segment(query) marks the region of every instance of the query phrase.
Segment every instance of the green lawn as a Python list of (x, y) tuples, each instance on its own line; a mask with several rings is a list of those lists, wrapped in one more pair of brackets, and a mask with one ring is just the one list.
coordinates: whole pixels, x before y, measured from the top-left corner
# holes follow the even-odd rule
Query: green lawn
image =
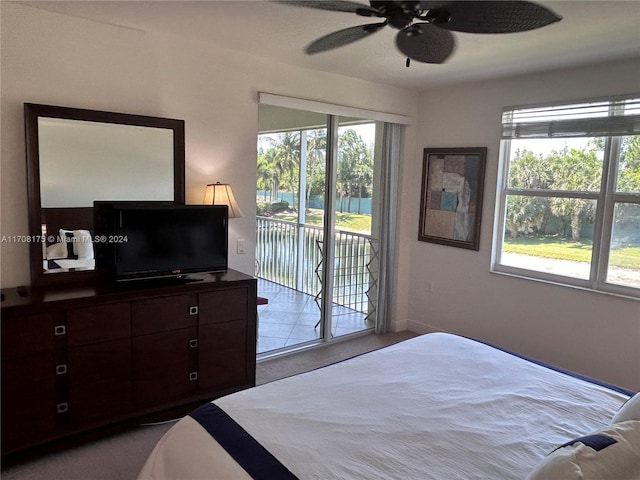
[[(592, 245), (591, 241), (571, 241), (570, 239), (554, 237), (528, 237), (515, 239), (505, 238), (503, 247), (505, 252), (524, 254), (556, 259), (590, 263)], [(336, 213), (337, 227), (342, 230), (369, 234), (371, 229), (371, 215), (366, 215), (343, 213)], [(614, 266), (635, 269), (640, 269), (640, 247), (626, 247), (611, 251), (610, 264)], [(323, 219), (321, 210), (311, 209), (311, 213), (306, 216), (307, 224), (322, 226)], [(282, 220), (297, 221), (297, 214), (277, 214), (273, 217)]]
[[(338, 229), (353, 232), (369, 234), (371, 231), (371, 216), (363, 214), (344, 213), (336, 212), (336, 224)], [(322, 211), (317, 209), (310, 209), (311, 213), (306, 215), (306, 223), (311, 225), (322, 226), (323, 220)], [(276, 214), (272, 217), (280, 220), (297, 221), (297, 214)]]
[[(592, 245), (590, 241), (575, 242), (568, 239), (553, 237), (529, 237), (515, 239), (505, 238), (503, 249), (505, 252), (525, 254), (549, 258), (576, 261), (590, 263), (591, 259), (591, 251)], [(614, 266), (636, 269), (640, 269), (640, 247), (625, 247), (611, 251), (610, 264)]]

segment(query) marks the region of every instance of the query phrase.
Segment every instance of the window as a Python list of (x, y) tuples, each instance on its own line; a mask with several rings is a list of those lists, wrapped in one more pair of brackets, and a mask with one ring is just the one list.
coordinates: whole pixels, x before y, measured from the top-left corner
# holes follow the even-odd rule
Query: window
[(499, 180), (492, 270), (537, 279), (640, 297), (640, 100), (638, 96), (543, 107), (507, 108), (503, 114)]

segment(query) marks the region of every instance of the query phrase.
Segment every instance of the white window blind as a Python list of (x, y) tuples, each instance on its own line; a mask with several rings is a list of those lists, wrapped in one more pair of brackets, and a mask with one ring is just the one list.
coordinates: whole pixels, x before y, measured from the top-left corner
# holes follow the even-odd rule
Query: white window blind
[(502, 139), (540, 138), (584, 137), (630, 135), (640, 134), (640, 94), (632, 97), (619, 98), (597, 101), (533, 108), (525, 108), (509, 107), (504, 110), (502, 120)]

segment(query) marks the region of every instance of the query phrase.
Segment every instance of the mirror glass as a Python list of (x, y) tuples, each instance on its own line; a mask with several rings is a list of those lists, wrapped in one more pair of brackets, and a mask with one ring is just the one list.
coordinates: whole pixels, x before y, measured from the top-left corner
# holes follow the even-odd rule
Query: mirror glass
[(173, 201), (184, 204), (184, 121), (180, 120), (43, 105), (25, 104), (25, 113), (29, 198), (29, 222), (31, 235), (41, 235), (43, 242), (31, 244), (31, 274), (33, 284), (51, 284), (84, 280), (95, 271), (93, 220), (93, 202), (97, 200), (152, 201)]
[(46, 208), (77, 207), (92, 207), (94, 200), (173, 200), (173, 132), (167, 129), (130, 125), (124, 125), (54, 118), (40, 117), (38, 121), (41, 207)]

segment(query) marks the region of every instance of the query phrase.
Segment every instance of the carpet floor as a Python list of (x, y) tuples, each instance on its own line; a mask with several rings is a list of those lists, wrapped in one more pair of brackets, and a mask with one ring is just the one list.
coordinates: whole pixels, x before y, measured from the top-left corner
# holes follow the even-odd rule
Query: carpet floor
[[(4, 468), (0, 471), (2, 480), (135, 480), (145, 460), (157, 442), (175, 422), (171, 422), (155, 425), (147, 425), (58, 453), (50, 454), (38, 459)], [(405, 331), (380, 335), (368, 335), (327, 345), (293, 354), (259, 362), (256, 371), (256, 381), (258, 385), (321, 367), (416, 336), (415, 333)]]

